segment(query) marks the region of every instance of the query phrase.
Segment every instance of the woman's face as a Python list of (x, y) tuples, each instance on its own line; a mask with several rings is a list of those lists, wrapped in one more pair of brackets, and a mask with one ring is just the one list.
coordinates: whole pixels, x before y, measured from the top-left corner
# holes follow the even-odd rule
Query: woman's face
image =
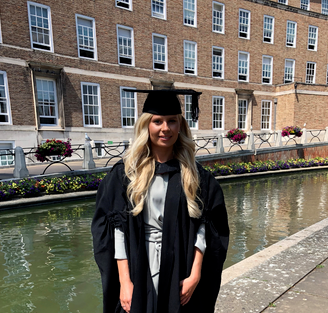
[(169, 115), (165, 116), (159, 115), (153, 115), (153, 116), (149, 124), (149, 135), (151, 142), (152, 148), (173, 148), (174, 143), (177, 141), (180, 128), (180, 123), (178, 115)]

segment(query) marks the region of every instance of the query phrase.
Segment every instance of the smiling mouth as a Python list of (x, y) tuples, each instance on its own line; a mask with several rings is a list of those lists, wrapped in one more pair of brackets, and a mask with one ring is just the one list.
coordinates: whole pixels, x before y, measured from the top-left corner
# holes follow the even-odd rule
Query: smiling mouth
[(168, 140), (172, 137), (170, 136), (160, 136), (159, 138), (162, 140)]

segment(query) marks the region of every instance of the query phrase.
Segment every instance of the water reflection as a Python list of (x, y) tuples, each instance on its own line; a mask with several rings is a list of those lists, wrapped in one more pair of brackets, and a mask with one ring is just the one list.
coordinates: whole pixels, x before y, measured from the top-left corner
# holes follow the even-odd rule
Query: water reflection
[[(77, 312), (102, 312), (101, 296), (102, 292), (99, 273), (93, 258), (90, 224), (94, 211), (94, 200), (60, 204), (29, 209), (0, 212), (0, 313), (50, 312)], [(328, 182), (328, 172), (316, 173), (284, 177), (242, 181), (222, 185), (225, 195), (231, 230), (231, 240), (226, 267), (231, 265), (296, 232), (328, 216), (327, 192)]]

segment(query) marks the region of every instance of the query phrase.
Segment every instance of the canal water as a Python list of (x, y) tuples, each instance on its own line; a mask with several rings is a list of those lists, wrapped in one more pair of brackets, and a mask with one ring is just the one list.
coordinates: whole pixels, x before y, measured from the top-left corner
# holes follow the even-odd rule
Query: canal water
[[(90, 227), (95, 205), (94, 199), (25, 209), (0, 212), (0, 313), (46, 312), (51, 313), (75, 312), (79, 313), (102, 312), (102, 293), (99, 273), (93, 258)], [(229, 216), (229, 222), (231, 230), (231, 238), (226, 267), (230, 266), (276, 242), (328, 217), (328, 171), (316, 172), (260, 179), (244, 179), (237, 182), (222, 184)]]

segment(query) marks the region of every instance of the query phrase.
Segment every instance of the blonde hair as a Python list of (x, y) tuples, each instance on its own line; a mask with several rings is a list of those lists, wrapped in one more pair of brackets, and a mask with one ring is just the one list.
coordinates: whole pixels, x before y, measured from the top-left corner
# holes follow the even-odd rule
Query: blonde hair
[[(133, 206), (132, 214), (135, 216), (142, 212), (145, 200), (147, 196), (148, 190), (155, 171), (155, 160), (151, 153), (149, 134), (148, 127), (153, 115), (148, 113), (143, 113), (136, 122), (134, 130), (135, 134), (135, 138), (131, 146), (124, 157), (125, 172), (130, 181), (127, 188), (127, 195)], [(196, 201), (197, 195), (197, 191), (199, 187), (199, 180), (197, 168), (195, 160), (195, 145), (192, 139), (191, 132), (185, 118), (179, 113), (178, 118), (180, 125), (180, 132), (177, 140), (173, 148), (175, 158), (179, 161), (181, 170), (181, 181), (184, 192), (186, 196), (189, 216), (195, 218), (200, 218), (202, 213)]]

